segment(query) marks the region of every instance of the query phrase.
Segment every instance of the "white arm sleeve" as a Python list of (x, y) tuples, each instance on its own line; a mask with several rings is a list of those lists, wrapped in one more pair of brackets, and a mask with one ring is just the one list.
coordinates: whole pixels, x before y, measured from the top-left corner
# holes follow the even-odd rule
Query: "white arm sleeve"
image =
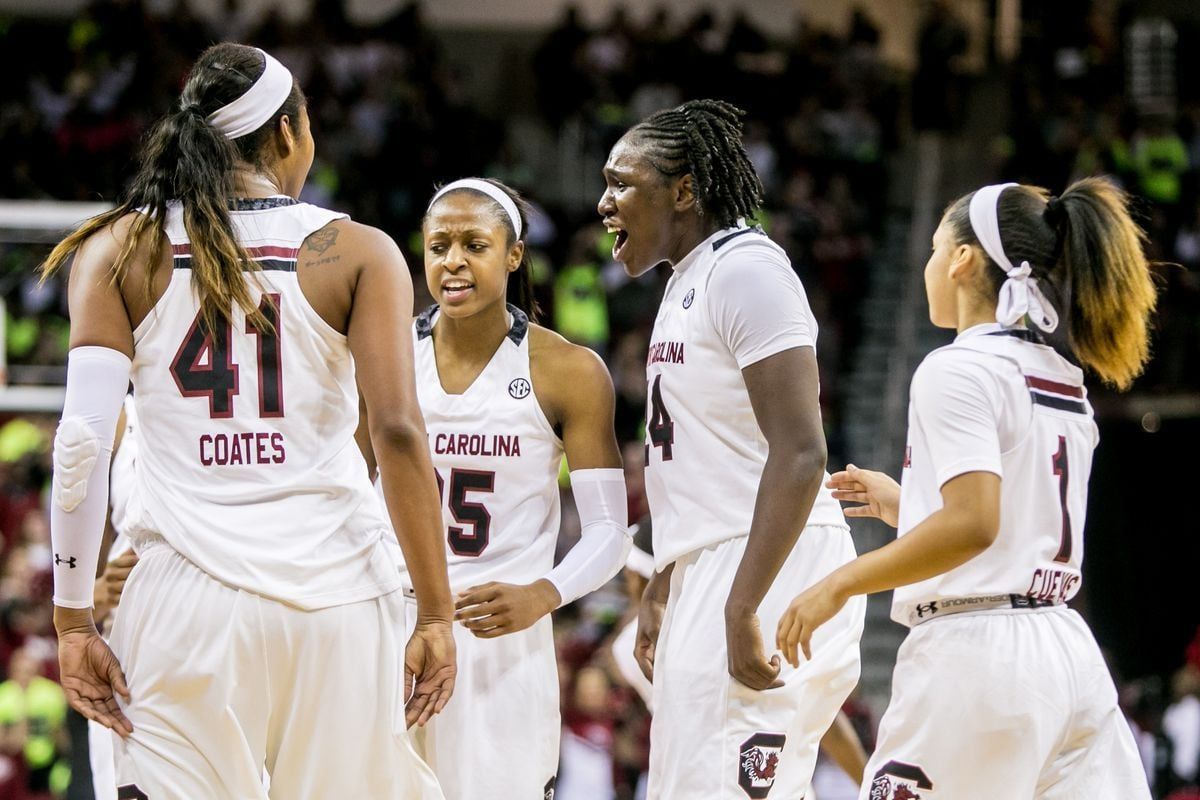
[(785, 350), (803, 346), (816, 347), (817, 325), (801, 283), (785, 257), (766, 246), (751, 246), (731, 255), (714, 270), (709, 282), (706, 296), (712, 323), (742, 369)]
[(581, 539), (545, 577), (557, 588), (561, 598), (561, 607), (604, 585), (623, 567), (632, 545), (627, 522), (627, 498), (623, 470), (615, 468), (578, 470), (570, 473), (572, 491), (581, 521)]
[(88, 346), (74, 348), (69, 352), (66, 393), (63, 413), (54, 442), (51, 517), (51, 536), (54, 555), (54, 603), (61, 607), (83, 609), (93, 606), (94, 581), (109, 501), (108, 491), (109, 469), (116, 426), (128, 387), (132, 361), (127, 356), (111, 348)]

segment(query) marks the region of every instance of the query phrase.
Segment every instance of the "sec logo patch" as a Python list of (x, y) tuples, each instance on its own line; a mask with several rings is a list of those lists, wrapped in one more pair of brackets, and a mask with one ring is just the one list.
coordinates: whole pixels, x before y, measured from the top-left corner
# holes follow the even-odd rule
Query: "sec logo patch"
[(682, 303), (683, 308), (687, 309), (691, 307), (694, 301), (695, 293), (695, 289), (689, 289), (689, 290), (684, 297)]
[(518, 378), (511, 381), (508, 387), (508, 392), (513, 399), (522, 399), (528, 396), (531, 392), (531, 385), (529, 381), (523, 378)]

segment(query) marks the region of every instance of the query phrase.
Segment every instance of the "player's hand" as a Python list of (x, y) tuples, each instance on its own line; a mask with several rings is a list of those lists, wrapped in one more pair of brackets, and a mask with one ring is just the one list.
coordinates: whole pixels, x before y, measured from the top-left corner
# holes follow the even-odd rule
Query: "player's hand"
[(118, 606), (129, 574), (138, 561), (138, 555), (132, 550), (125, 553), (106, 565), (103, 573), (96, 583), (96, 610), (104, 609), (105, 613)]
[(635, 659), (645, 678), (652, 682), (657, 643), (666, 606), (667, 597), (656, 589), (656, 585), (665, 585), (669, 591), (669, 575), (665, 580), (661, 573), (654, 576), (644, 591), (639, 610), (634, 650)]
[(557, 608), (561, 602), (561, 596), (553, 583), (544, 578), (533, 583), (522, 585), (492, 582), (472, 587), (460, 593), (456, 599), (455, 620), (459, 621), (478, 638), (485, 639), (494, 638), (528, 628), (544, 616)]
[(111, 729), (123, 737), (129, 736), (134, 730), (118, 704), (116, 694), (120, 695), (126, 703), (130, 702), (130, 695), (121, 667), (108, 645), (96, 630), (89, 609), (76, 610), (55, 607), (55, 624), (58, 631), (58, 649), (60, 672), (60, 682), (69, 704), (85, 717)]
[(726, 633), (729, 675), (751, 689), (760, 691), (783, 686), (783, 681), (779, 679), (781, 661), (778, 655), (773, 655), (769, 661), (765, 657), (763, 640), (758, 619), (755, 613), (726, 611)]
[(799, 666), (797, 647), (803, 652), (806, 659), (811, 659), (811, 640), (816, 629), (836, 615), (850, 598), (838, 590), (831, 579), (827, 578), (809, 588), (794, 599), (778, 623), (776, 645), (790, 664)]
[(897, 527), (900, 496), (900, 485), (884, 473), (861, 469), (850, 463), (846, 469), (833, 474), (825, 485), (832, 490), (832, 496), (839, 501), (856, 503), (860, 505), (844, 507), (844, 514), (848, 517), (876, 517), (893, 527)]
[(450, 621), (418, 622), (405, 649), (404, 662), (405, 673), (406, 727), (414, 725), (423, 726), (435, 715), (443, 710), (453, 693), (457, 673), (456, 650)]

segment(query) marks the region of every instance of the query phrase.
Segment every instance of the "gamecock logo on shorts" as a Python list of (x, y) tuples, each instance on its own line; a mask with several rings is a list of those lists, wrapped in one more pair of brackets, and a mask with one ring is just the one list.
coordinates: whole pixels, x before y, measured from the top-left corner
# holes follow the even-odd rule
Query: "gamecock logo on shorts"
[(738, 783), (750, 798), (761, 800), (767, 797), (774, 784), (779, 761), (786, 739), (785, 734), (759, 732), (748, 739), (741, 745), (738, 762)]
[(920, 800), (921, 796), (916, 790), (933, 790), (932, 783), (922, 768), (918, 766), (896, 761), (890, 761), (877, 772), (871, 785), (869, 800)]
[(556, 789), (556, 776), (552, 776), (549, 780), (544, 788), (544, 793), (543, 800), (554, 800)]

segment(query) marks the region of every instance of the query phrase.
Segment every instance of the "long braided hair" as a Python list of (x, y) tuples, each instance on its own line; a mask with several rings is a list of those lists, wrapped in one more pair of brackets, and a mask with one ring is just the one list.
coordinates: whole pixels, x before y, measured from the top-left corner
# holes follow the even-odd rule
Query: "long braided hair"
[(699, 214), (712, 217), (722, 228), (734, 226), (739, 218), (753, 219), (763, 202), (763, 187), (742, 143), (742, 118), (746, 113), (732, 104), (719, 100), (704, 99), (685, 102), (676, 108), (657, 112), (632, 128), (625, 136), (644, 143), (646, 157), (659, 173), (668, 178), (692, 174)]

